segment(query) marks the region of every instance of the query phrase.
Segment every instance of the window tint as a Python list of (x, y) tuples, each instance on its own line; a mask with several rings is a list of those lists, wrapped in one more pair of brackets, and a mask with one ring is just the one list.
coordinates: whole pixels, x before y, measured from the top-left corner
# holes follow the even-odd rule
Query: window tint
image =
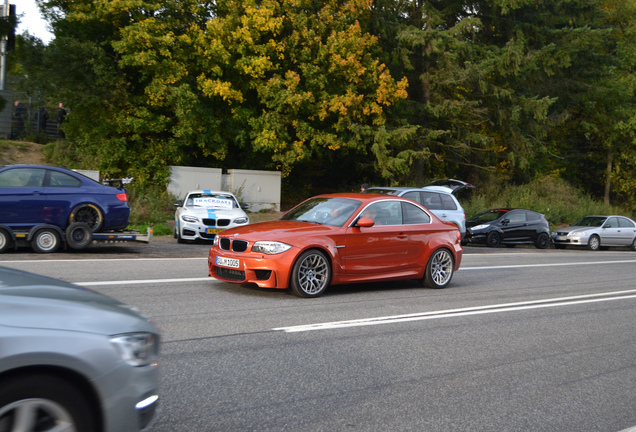
[(451, 196), (441, 194), (443, 195), (440, 195), (444, 210), (457, 210), (457, 206)]
[(11, 169), (0, 173), (0, 187), (42, 187), (45, 173), (45, 169), (31, 168), (20, 168), (18, 169)]
[(603, 226), (606, 228), (612, 227), (610, 228), (615, 228), (619, 227), (618, 218), (614, 217), (610, 217)]
[(537, 220), (541, 218), (541, 214), (534, 212), (527, 211), (526, 214), (527, 219), (528, 221), (532, 221)]
[(403, 222), (405, 225), (418, 224), (425, 224), (430, 222), (430, 216), (420, 208), (412, 204), (408, 203), (402, 203), (403, 218)]
[(65, 173), (60, 172), (56, 171), (50, 171), (50, 187), (81, 187), (82, 182), (78, 179)]
[(509, 212), (507, 216), (507, 217), (510, 221), (511, 222), (525, 222), (526, 220), (526, 212)]
[(402, 196), (405, 198), (410, 199), (417, 202), (421, 204), (423, 204), (420, 192), (416, 191), (411, 191), (406, 193)]
[(422, 192), (423, 198), (423, 205), (427, 208), (431, 210), (443, 210), (441, 199), (439, 194), (430, 192)]
[(635, 226), (633, 222), (625, 218), (619, 218), (619, 221), (620, 227), (625, 227), (632, 228)]

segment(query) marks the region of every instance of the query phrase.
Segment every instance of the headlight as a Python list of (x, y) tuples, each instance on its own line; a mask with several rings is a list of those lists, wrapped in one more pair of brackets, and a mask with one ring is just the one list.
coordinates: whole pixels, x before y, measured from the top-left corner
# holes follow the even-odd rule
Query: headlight
[(187, 222), (199, 222), (199, 220), (197, 217), (189, 215), (183, 215), (182, 214), (181, 219)]
[(485, 229), (489, 227), (491, 225), (485, 224), (481, 224), (483, 225), (479, 225), (469, 228), (474, 231), (479, 230)]
[(569, 236), (576, 237), (581, 237), (586, 236), (586, 232), (571, 232), (567, 235)]
[(257, 253), (272, 254), (278, 254), (289, 250), (292, 246), (281, 242), (267, 241), (259, 241), (254, 243), (252, 247), (252, 251)]
[(132, 366), (145, 366), (150, 364), (158, 358), (159, 346), (159, 341), (157, 336), (152, 333), (128, 333), (130, 334), (113, 335), (110, 340), (112, 345), (126, 363)]
[(242, 217), (234, 219), (234, 223), (237, 224), (243, 224), (248, 223), (249, 219), (246, 217)]
[(219, 237), (220, 236), (216, 235), (213, 240), (212, 246), (215, 247), (213, 246), (218, 246), (219, 242)]

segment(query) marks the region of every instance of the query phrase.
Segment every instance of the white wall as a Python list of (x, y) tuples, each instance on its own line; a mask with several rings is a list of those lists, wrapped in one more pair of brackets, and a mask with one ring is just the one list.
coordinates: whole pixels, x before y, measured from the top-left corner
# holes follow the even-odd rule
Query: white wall
[(228, 191), (234, 193), (241, 203), (249, 204), (249, 211), (257, 212), (263, 209), (276, 211), (280, 211), (281, 185), (281, 173), (276, 171), (266, 171), (230, 169), (227, 174), (222, 174), (222, 170), (218, 168), (207, 168), (176, 166), (171, 166), (171, 180), (168, 186), (168, 191), (180, 199), (184, 197), (187, 192), (191, 190), (203, 189)]
[(222, 170), (219, 168), (208, 168), (179, 166), (171, 166), (171, 180), (168, 186), (168, 191), (180, 199), (185, 198), (185, 194), (189, 191), (202, 189), (213, 190), (222, 190)]

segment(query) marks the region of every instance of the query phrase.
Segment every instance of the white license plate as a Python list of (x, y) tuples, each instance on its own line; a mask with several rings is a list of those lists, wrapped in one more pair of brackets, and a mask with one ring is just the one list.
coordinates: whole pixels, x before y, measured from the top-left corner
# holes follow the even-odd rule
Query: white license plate
[(220, 266), (228, 267), (233, 268), (239, 268), (240, 264), (240, 263), (238, 259), (234, 259), (223, 257), (217, 256), (216, 259), (216, 264)]

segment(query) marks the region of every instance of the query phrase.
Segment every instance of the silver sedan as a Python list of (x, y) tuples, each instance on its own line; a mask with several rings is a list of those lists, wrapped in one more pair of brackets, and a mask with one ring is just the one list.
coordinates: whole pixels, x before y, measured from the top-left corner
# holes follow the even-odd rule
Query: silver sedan
[(609, 247), (629, 247), (631, 250), (636, 251), (636, 222), (624, 216), (612, 215), (592, 215), (587, 216), (567, 227), (560, 228), (553, 231), (551, 237), (555, 248), (562, 249), (568, 246), (573, 246), (586, 247), (591, 250), (605, 249)]

